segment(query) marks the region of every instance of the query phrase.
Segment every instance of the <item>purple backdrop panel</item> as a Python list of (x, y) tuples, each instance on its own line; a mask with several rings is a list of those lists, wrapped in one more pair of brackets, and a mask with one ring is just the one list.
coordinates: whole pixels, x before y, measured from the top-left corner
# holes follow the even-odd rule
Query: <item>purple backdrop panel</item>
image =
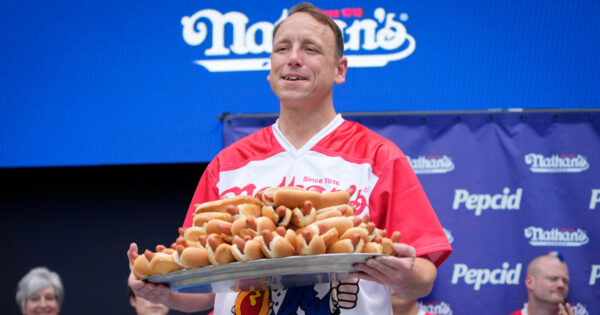
[[(408, 157), (444, 227), (454, 249), (453, 253), (440, 268), (433, 293), (421, 300), (419, 306), (423, 309), (441, 314), (508, 314), (523, 307), (528, 297), (524, 284), (527, 265), (534, 257), (553, 251), (561, 252), (569, 266), (571, 281), (569, 299), (575, 306), (575, 314), (600, 314), (600, 224), (600, 110), (578, 111), (467, 112), (445, 113), (347, 113), (343, 118), (361, 123), (395, 142)], [(275, 121), (277, 115), (228, 115), (223, 120), (223, 140), (225, 146)]]

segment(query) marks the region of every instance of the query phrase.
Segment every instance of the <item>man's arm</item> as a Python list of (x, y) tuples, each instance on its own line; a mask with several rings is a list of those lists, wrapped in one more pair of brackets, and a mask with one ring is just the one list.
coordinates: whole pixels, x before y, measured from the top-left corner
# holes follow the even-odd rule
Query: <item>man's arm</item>
[[(155, 303), (160, 303), (165, 305), (172, 309), (188, 312), (207, 310), (214, 306), (214, 294), (201, 294), (181, 293), (173, 292), (165, 285), (155, 284), (142, 281), (137, 279), (133, 273), (131, 272), (128, 279), (128, 284), (135, 294), (135, 295)], [(132, 265), (138, 250), (136, 244), (132, 243), (127, 253), (128, 258), (131, 266)]]
[(397, 243), (393, 245), (398, 257), (390, 256), (383, 256), (370, 259), (364, 264), (358, 264), (354, 267), (360, 271), (352, 274), (352, 276), (392, 286), (399, 297), (407, 299), (417, 299), (427, 295), (431, 292), (437, 274), (437, 270), (434, 264), (427, 258), (415, 256), (415, 250), (412, 246)]

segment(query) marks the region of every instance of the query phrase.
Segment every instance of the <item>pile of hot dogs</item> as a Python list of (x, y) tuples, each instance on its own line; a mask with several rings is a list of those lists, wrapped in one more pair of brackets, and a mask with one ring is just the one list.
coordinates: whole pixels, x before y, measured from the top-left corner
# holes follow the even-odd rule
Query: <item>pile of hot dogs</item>
[(186, 229), (179, 228), (180, 237), (169, 247), (158, 245), (155, 252), (147, 250), (136, 258), (132, 266), (134, 274), (139, 278), (186, 269), (268, 258), (279, 258), (296, 255), (315, 255), (331, 253), (369, 253), (395, 255), (391, 243), (400, 241), (400, 232), (396, 231), (388, 238), (385, 230), (376, 228), (367, 214), (362, 219), (354, 216), (354, 208), (348, 204), (353, 191), (339, 191), (323, 193), (292, 187), (271, 188), (258, 193), (256, 197), (246, 196), (237, 196), (196, 205), (193, 226)]

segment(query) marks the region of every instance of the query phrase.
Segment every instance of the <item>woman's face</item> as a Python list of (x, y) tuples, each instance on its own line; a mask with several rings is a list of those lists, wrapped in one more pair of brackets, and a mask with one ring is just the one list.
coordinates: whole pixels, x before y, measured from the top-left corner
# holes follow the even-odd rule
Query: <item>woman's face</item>
[(22, 310), (23, 315), (56, 315), (60, 313), (60, 309), (53, 285), (51, 285), (29, 296), (26, 302), (26, 306)]

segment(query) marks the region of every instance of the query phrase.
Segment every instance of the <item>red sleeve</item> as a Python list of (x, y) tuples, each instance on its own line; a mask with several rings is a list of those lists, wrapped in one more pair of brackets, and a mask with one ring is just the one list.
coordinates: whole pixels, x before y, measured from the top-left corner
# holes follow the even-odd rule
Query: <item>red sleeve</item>
[(210, 201), (219, 200), (219, 195), (217, 185), (219, 177), (219, 164), (218, 159), (214, 159), (206, 168), (198, 184), (187, 212), (183, 225), (184, 229), (193, 225), (193, 217), (195, 212), (194, 205)]
[(416, 250), (416, 256), (422, 256), (427, 255), (437, 267), (448, 257), (452, 250), (441, 225), (407, 159), (403, 156), (390, 161), (385, 165), (375, 186), (370, 196), (369, 205), (369, 211), (372, 221), (379, 227), (384, 227), (390, 236), (393, 231), (401, 231), (401, 242), (413, 246)]

